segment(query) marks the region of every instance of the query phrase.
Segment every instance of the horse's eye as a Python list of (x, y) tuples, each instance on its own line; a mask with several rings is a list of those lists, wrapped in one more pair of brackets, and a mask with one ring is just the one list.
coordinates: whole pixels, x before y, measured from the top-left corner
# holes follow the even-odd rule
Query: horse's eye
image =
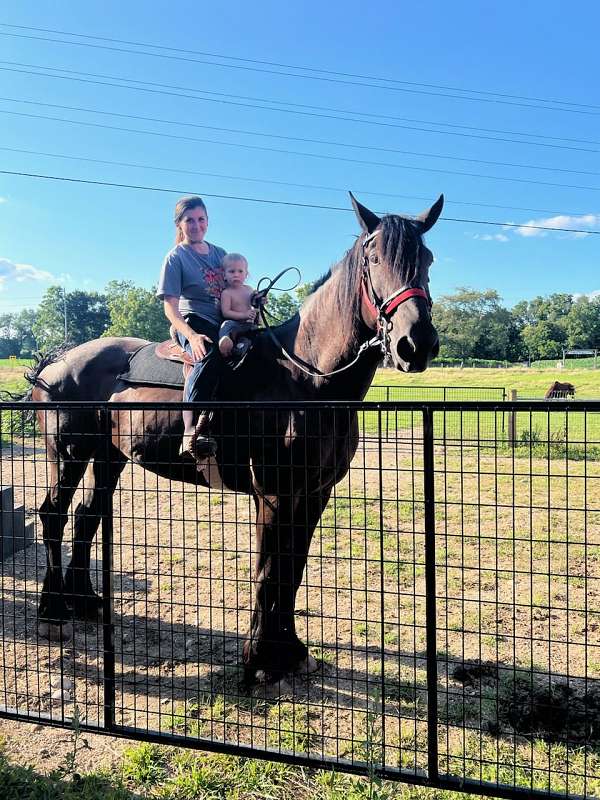
[(372, 253), (369, 257), (370, 262), (373, 264), (377, 264), (379, 263), (379, 259), (377, 254), (376, 253)]

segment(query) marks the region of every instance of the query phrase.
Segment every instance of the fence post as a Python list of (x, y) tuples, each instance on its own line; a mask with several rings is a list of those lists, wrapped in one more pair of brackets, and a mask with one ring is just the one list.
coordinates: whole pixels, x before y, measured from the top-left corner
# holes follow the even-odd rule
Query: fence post
[(111, 413), (106, 405), (102, 412), (103, 423), (102, 427), (106, 444), (103, 455), (104, 461), (104, 467), (101, 471), (104, 485), (100, 489), (101, 497), (102, 570), (103, 656), (104, 678), (104, 730), (110, 731), (114, 727), (115, 719), (115, 663), (113, 609), (113, 494), (110, 488), (110, 457), (112, 433), (111, 424)]
[(434, 446), (433, 410), (429, 407), (423, 407), (423, 454), (425, 521), (425, 575), (426, 597), (426, 661), (427, 683), (427, 725), (428, 747), (428, 778), (435, 783), (439, 776), (438, 749), (438, 690), (437, 641), (436, 618), (437, 607), (436, 596), (436, 567)]
[[(515, 446), (516, 438), (516, 411), (510, 410), (508, 417), (508, 434), (511, 445), (513, 448)], [(510, 389), (510, 401), (513, 402), (517, 401), (517, 389)]]

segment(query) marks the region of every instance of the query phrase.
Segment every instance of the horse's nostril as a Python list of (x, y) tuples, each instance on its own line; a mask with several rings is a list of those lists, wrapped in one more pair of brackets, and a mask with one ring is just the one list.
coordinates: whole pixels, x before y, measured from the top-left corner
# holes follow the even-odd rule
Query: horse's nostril
[(397, 345), (397, 352), (399, 357), (406, 362), (410, 362), (416, 353), (416, 347), (414, 342), (411, 337), (407, 336), (400, 338)]

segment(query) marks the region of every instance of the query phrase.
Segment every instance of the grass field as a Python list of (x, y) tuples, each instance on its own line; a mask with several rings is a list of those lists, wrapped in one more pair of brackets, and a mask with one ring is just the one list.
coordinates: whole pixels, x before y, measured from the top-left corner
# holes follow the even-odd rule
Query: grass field
[[(513, 368), (500, 370), (482, 369), (440, 368), (417, 374), (403, 374), (391, 369), (379, 369), (366, 399), (376, 401), (423, 401), (444, 399), (443, 387), (452, 387), (445, 395), (448, 400), (498, 400), (501, 396), (500, 389), (505, 389), (507, 398), (511, 389), (516, 390), (518, 399), (541, 399), (554, 379), (569, 382), (576, 387), (576, 399), (600, 399), (600, 371), (585, 369), (570, 370)], [(567, 452), (571, 458), (600, 458), (600, 414), (566, 413), (560, 411), (560, 405), (553, 405), (551, 415), (544, 412), (521, 412), (516, 415), (516, 456), (534, 453), (541, 457), (563, 458)], [(435, 419), (435, 435), (444, 435), (450, 440), (488, 443), (492, 447), (508, 447), (508, 413), (491, 411), (484, 414), (438, 413)], [(16, 393), (28, 386), (22, 377), (23, 369), (29, 362), (18, 363), (0, 360), (0, 389)], [(384, 419), (384, 433), (388, 435), (414, 425), (414, 412), (390, 412)], [(366, 429), (370, 435), (377, 435), (376, 414), (366, 419)], [(499, 390), (492, 393), (490, 387)]]

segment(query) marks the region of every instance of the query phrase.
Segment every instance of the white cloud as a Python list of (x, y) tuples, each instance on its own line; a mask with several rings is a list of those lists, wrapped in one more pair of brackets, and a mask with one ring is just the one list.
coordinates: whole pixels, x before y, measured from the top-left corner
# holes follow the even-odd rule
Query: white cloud
[(54, 277), (51, 273), (26, 264), (17, 264), (5, 258), (0, 258), (0, 291), (8, 284), (14, 282), (19, 283), (27, 281), (51, 281)]
[[(527, 238), (548, 236), (550, 232), (547, 230), (539, 230), (540, 227), (555, 229), (576, 228), (585, 228), (594, 230), (600, 228), (600, 214), (586, 214), (584, 215), (559, 215), (547, 218), (533, 219), (524, 224), (527, 226), (535, 226), (531, 227), (520, 226), (513, 229), (516, 234)], [(590, 234), (583, 232), (564, 232), (564, 238), (585, 238)]]
[(473, 234), (473, 238), (477, 240), (484, 241), (494, 241), (505, 242), (509, 241), (509, 237), (504, 234), (479, 234), (475, 233), (477, 234)]
[(8, 202), (8, 198), (0, 196), (0, 204)]

